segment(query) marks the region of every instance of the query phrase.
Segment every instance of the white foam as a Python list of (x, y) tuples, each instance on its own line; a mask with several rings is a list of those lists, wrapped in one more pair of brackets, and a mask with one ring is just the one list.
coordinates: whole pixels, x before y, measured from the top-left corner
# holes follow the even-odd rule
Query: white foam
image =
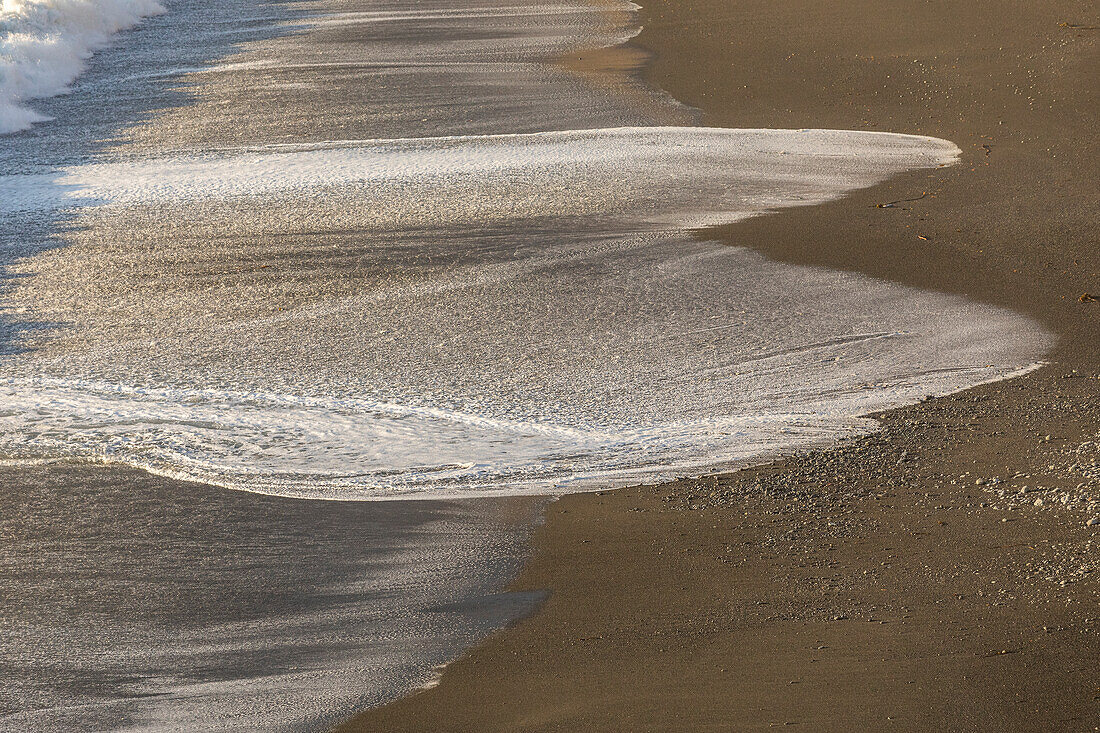
[[(337, 499), (458, 496), (576, 490), (723, 465), (869, 428), (858, 416), (1015, 372), (1040, 354), (1046, 336), (1016, 314), (851, 276), (777, 265), (745, 252), (691, 239), (685, 229), (737, 220), (774, 209), (822, 202), (906, 170), (950, 164), (959, 150), (948, 141), (909, 135), (819, 130), (741, 130), (653, 127), (279, 146), (206, 155), (93, 164), (67, 169), (57, 179), (0, 178), (0, 197), (10, 208), (71, 205), (88, 207), (89, 244), (55, 250), (33, 278), (22, 278), (13, 299), (50, 321), (74, 324), (76, 350), (52, 344), (1, 383), (0, 453), (29, 462), (49, 457), (127, 463), (153, 472), (264, 493)], [(296, 297), (276, 280), (226, 280), (215, 246), (238, 236), (245, 249), (231, 257), (304, 265), (287, 273), (309, 281), (307, 300), (272, 316), (269, 303)], [(358, 250), (352, 269), (379, 275), (347, 291), (342, 247)], [(140, 246), (145, 229), (174, 233), (153, 251)], [(158, 272), (154, 290), (142, 291), (133, 272)], [(30, 368), (55, 377), (27, 380)]]
[[(362, 23), (414, 22), (438, 20), (452, 21), (473, 19), (486, 20), (505, 18), (542, 19), (555, 16), (593, 16), (601, 10), (581, 5), (542, 5), (518, 6), (413, 9), (405, 10), (394, 9), (379, 11), (358, 11), (326, 14), (303, 21), (294, 21), (294, 25), (303, 24), (313, 27), (352, 25)], [(636, 10), (640, 7), (630, 3), (624, 10)]]
[[(740, 414), (720, 414), (703, 419), (617, 425), (555, 426), (532, 414), (527, 421), (492, 418), (474, 413), (353, 399), (186, 389), (154, 389), (77, 380), (1, 380), (0, 446), (5, 466), (71, 460), (126, 465), (168, 477), (272, 495), (327, 500), (443, 499), (526, 494), (553, 494), (671, 478), (872, 431), (877, 424), (859, 416), (986, 381), (1024, 374), (1036, 365), (1013, 370), (976, 366), (910, 380), (849, 387), (843, 392), (820, 392), (815, 398), (792, 405), (779, 402)], [(784, 368), (802, 369), (795, 360)]]
[[(689, 227), (729, 221), (778, 206), (820, 202), (905, 170), (950, 164), (958, 158), (959, 148), (947, 141), (914, 135), (828, 130), (749, 130), (679, 127), (642, 127), (519, 134), (360, 141), (310, 146), (283, 146), (262, 150), (78, 166), (54, 175), (0, 176), (0, 213), (82, 204), (135, 204), (283, 195), (341, 186), (368, 187), (377, 215), (393, 224), (413, 218), (464, 219), (484, 222), (504, 216), (595, 214), (594, 207)], [(696, 192), (689, 198), (668, 199), (678, 188)], [(444, 196), (450, 205), (437, 205)]]
[(4, 0), (0, 10), (0, 134), (17, 132), (48, 118), (27, 106), (30, 101), (64, 94), (83, 70), (86, 61), (95, 50), (108, 43), (114, 34), (136, 24), (144, 17), (165, 11), (157, 0)]

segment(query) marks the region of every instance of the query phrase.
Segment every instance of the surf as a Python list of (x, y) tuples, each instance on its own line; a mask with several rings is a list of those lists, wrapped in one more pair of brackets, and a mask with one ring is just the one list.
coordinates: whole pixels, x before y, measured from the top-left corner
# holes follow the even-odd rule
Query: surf
[(67, 94), (95, 51), (110, 43), (115, 34), (132, 27), (145, 17), (167, 12), (157, 0), (4, 0), (0, 10), (0, 135), (18, 132), (51, 118), (33, 110), (32, 101)]

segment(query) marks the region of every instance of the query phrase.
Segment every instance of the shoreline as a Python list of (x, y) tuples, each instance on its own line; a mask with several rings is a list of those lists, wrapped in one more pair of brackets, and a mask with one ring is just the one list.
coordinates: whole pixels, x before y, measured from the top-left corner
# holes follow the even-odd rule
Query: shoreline
[[(363, 707), (418, 689), (433, 669), (494, 630), (533, 610), (540, 596), (500, 592), (518, 572), (540, 504), (527, 498), (465, 502), (331, 502), (268, 496), (159, 477), (130, 467), (57, 464), (1, 469), (0, 532), (5, 538), (0, 564), (7, 591), (0, 605), (9, 632), (2, 645), (8, 670), (0, 674), (0, 731), (151, 729), (266, 730), (324, 729)], [(373, 681), (368, 691), (359, 684), (366, 673)]]
[(882, 432), (727, 475), (565, 497), (552, 504), (534, 539), (534, 553), (512, 590), (547, 590), (551, 597), (534, 615), (496, 634), (445, 669), (438, 685), (383, 707), (363, 712), (337, 730), (752, 730), (797, 723), (819, 730), (1093, 730), (1100, 713), (1093, 672), (1100, 645), (1095, 613), (1100, 597), (1096, 525), (1088, 525), (1100, 501), (1099, 309), (1082, 295), (1100, 290), (1100, 255), (1091, 244), (1097, 221), (1090, 185), (1097, 171), (1094, 129), (1096, 36), (1084, 2), (1034, 8), (982, 0), (963, 9), (941, 2), (919, 8), (884, 8), (867, 0), (823, 11), (802, 0), (780, 6), (753, 0), (732, 10), (716, 0), (661, 0), (643, 8), (643, 33), (632, 42), (652, 53), (647, 80), (700, 111), (711, 126), (864, 129), (914, 133), (954, 140), (965, 152), (958, 167), (905, 174), (832, 203), (759, 217), (700, 233), (781, 261), (851, 271), (1008, 308), (1036, 318), (1060, 337), (1043, 369), (880, 415)]

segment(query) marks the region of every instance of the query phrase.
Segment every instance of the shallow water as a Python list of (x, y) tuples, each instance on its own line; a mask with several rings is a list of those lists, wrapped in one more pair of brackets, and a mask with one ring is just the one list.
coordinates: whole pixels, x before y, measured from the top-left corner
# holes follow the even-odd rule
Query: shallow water
[(136, 471), (55, 466), (4, 471), (0, 510), (0, 571), (5, 591), (0, 599), (0, 729), (14, 731), (187, 730), (322, 730), (355, 711), (427, 683), (433, 669), (485, 634), (533, 607), (537, 595), (499, 593), (501, 579), (514, 574), (534, 508), (532, 502), (398, 503), (342, 503), (287, 500), (157, 479)]

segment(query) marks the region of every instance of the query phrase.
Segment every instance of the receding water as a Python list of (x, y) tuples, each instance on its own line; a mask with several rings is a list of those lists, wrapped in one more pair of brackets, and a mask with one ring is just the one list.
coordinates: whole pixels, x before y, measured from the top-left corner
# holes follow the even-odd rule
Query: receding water
[(322, 730), (358, 709), (428, 682), (431, 669), (540, 600), (536, 595), (499, 593), (500, 579), (513, 573), (534, 507), (530, 502), (402, 503), (345, 503), (290, 500), (157, 479), (135, 471), (56, 466), (5, 472), (0, 505), (0, 572), (4, 589), (0, 602), (0, 729), (12, 731), (196, 730)]

